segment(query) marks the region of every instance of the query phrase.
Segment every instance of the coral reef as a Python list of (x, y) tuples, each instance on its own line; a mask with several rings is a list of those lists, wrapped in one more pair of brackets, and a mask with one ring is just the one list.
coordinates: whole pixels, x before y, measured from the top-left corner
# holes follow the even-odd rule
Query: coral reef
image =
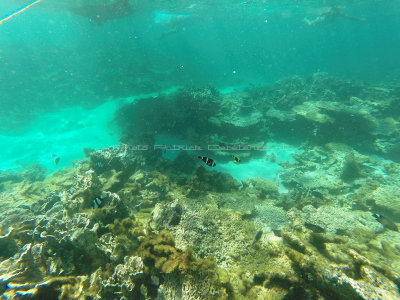
[[(395, 91), (335, 78), (319, 73), (307, 78), (294, 77), (263, 87), (252, 87), (239, 92), (221, 94), (214, 88), (186, 88), (169, 95), (161, 95), (155, 99), (141, 99), (123, 107), (115, 117), (125, 133), (124, 139), (133, 144), (98, 150), (85, 150), (86, 158), (47, 177), (43, 168), (34, 165), (22, 171), (0, 172), (0, 294), (7, 298), (60, 299), (380, 299), (399, 299), (400, 287), (400, 234), (392, 227), (378, 222), (372, 214), (381, 214), (395, 223), (400, 221), (399, 193), (400, 169), (395, 151), (398, 140), (398, 96)], [(260, 145), (277, 138), (288, 141), (301, 140), (299, 151), (286, 161), (277, 160), (281, 168), (274, 181), (261, 178), (252, 178), (238, 182), (230, 175), (210, 170), (200, 165), (195, 156), (183, 151), (172, 161), (163, 157), (161, 150), (143, 151), (132, 145), (153, 145), (156, 132), (172, 134), (191, 141), (209, 142), (225, 146), (239, 144)], [(224, 162), (230, 151), (209, 151)], [(260, 151), (245, 150), (239, 156), (250, 158)], [(272, 154), (268, 153), (269, 160), (276, 162)]]
[(168, 227), (179, 225), (182, 215), (183, 211), (183, 207), (177, 202), (179, 201), (175, 201), (170, 203), (164, 204), (158, 203), (155, 207), (152, 213), (152, 221), (154, 222), (154, 226), (158, 229), (170, 228)]
[[(323, 73), (317, 73), (305, 79), (298, 77), (284, 79), (265, 87), (251, 87), (239, 92), (220, 94), (214, 88), (185, 88), (169, 95), (160, 95), (156, 101), (152, 98), (138, 100), (121, 108), (116, 117), (125, 136), (124, 142), (136, 145), (138, 137), (144, 134), (172, 134), (197, 145), (214, 145), (233, 147), (237, 145), (247, 145), (251, 147), (263, 147), (269, 139), (279, 137), (280, 141), (297, 141), (306, 140), (310, 143), (321, 146), (333, 142), (346, 144), (358, 151), (369, 151), (399, 162), (398, 150), (399, 144), (397, 139), (399, 132), (395, 115), (397, 96), (395, 91), (381, 87), (373, 87), (362, 83), (335, 78)], [(216, 148), (212, 153), (220, 159), (227, 159), (229, 153)], [(259, 155), (259, 151), (241, 151), (241, 157), (251, 157)], [(132, 137), (133, 127), (138, 134)]]
[[(163, 133), (175, 133), (179, 136), (187, 137), (192, 132), (201, 133), (205, 134), (207, 131), (207, 119), (214, 115), (214, 111), (215, 103), (219, 102), (221, 96), (215, 88), (209, 87), (204, 88), (185, 88), (172, 95), (160, 95), (154, 102), (154, 98), (139, 99), (132, 103), (121, 108), (117, 114), (117, 119), (123, 128), (135, 128), (135, 132), (140, 132), (140, 136), (147, 134), (153, 135), (154, 132)], [(132, 144), (136, 144), (136, 140), (129, 139), (130, 134), (125, 142), (129, 140)], [(181, 130), (185, 127), (185, 131)], [(187, 127), (188, 123), (191, 126)]]
[(231, 175), (223, 173), (217, 172), (207, 172), (203, 166), (198, 167), (193, 175), (187, 184), (190, 196), (201, 194), (207, 192), (212, 192), (214, 191), (224, 193), (228, 192), (232, 192), (238, 189), (240, 185)]

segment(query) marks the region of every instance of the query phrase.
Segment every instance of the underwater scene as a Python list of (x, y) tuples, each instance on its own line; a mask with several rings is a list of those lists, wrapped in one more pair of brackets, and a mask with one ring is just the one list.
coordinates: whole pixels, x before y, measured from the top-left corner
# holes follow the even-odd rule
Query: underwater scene
[(400, 1), (394, 0), (162, 0), (0, 0), (0, 299), (154, 299), (158, 300), (245, 299), (400, 299)]

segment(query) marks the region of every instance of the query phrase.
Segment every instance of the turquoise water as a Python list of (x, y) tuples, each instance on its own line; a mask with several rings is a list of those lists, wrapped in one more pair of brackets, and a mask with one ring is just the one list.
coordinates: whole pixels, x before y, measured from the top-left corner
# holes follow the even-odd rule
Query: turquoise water
[[(79, 5), (84, 6), (84, 1), (43, 1), (2, 24), (0, 38), (2, 47), (1, 62), (9, 72), (2, 72), (1, 79), (3, 94), (7, 101), (17, 100), (36, 104), (54, 102), (69, 103), (73, 102), (96, 103), (110, 97), (130, 96), (143, 90), (153, 92), (174, 84), (201, 84), (210, 83), (221, 87), (254, 83), (267, 83), (292, 75), (304, 75), (321, 71), (353, 78), (378, 80), (388, 77), (398, 69), (400, 64), (396, 56), (399, 45), (398, 36), (394, 28), (399, 28), (398, 5), (397, 1), (353, 1), (343, 4), (344, 13), (366, 20), (359, 21), (342, 18), (316, 26), (308, 26), (302, 19), (306, 17), (313, 19), (331, 4), (273, 1), (263, 2), (255, 1), (245, 5), (240, 2), (199, 3), (183, 2), (162, 7), (162, 3), (151, 5), (138, 3), (135, 11), (127, 17), (111, 19), (101, 26), (92, 24), (89, 19), (71, 12)], [(26, 2), (5, 0), (1, 2), (0, 15), (6, 15)]]
[[(7, 299), (17, 299), (19, 295), (47, 299), (120, 299), (189, 299), (194, 294), (199, 299), (400, 299), (399, 266), (400, 178), (400, 2), (394, 0), (336, 1), (220, 0), (189, 1), (101, 0), (0, 0), (0, 293)], [(23, 265), (32, 272), (25, 276), (18, 272)]]
[[(306, 75), (320, 71), (357, 79), (378, 81), (398, 75), (400, 64), (397, 55), (400, 44), (395, 28), (399, 27), (399, 7), (397, 1), (353, 1), (343, 4), (343, 11), (348, 15), (362, 19), (362, 21), (341, 18), (314, 26), (308, 26), (303, 19), (308, 18), (313, 19), (334, 3), (267, 1), (201, 3), (184, 1), (163, 6), (157, 2), (153, 5), (137, 2), (133, 13), (127, 17), (113, 18), (100, 26), (92, 23), (90, 18), (74, 13), (74, 9), (85, 6), (85, 1), (60, 1), (44, 0), (1, 25), (0, 34), (2, 72), (0, 79), (2, 95), (3, 128), (10, 129), (23, 122), (26, 116), (33, 118), (36, 112), (42, 113), (47, 110), (75, 104), (96, 105), (110, 98), (129, 96), (144, 92), (156, 92), (177, 84), (211, 84), (219, 87), (269, 83), (291, 75)], [(0, 7), (0, 15), (6, 15), (28, 2), (3, 0)], [(29, 112), (19, 112), (25, 104), (30, 106)], [(9, 116), (14, 111), (18, 116)]]
[[(71, 166), (71, 161), (84, 157), (82, 149), (87, 147), (96, 149), (108, 147), (110, 145), (118, 145), (118, 134), (115, 127), (112, 126), (112, 120), (109, 114), (115, 111), (116, 101), (114, 102), (108, 102), (92, 109), (87, 109), (75, 106), (61, 109), (57, 112), (47, 113), (42, 115), (32, 122), (25, 129), (22, 134), (0, 136), (1, 144), (5, 146), (1, 149), (1, 155), (3, 158), (0, 169), (11, 169), (17, 167), (19, 163), (24, 163), (36, 161), (51, 170), (61, 169), (65, 166)], [(51, 154), (60, 157), (60, 163), (55, 167)]]

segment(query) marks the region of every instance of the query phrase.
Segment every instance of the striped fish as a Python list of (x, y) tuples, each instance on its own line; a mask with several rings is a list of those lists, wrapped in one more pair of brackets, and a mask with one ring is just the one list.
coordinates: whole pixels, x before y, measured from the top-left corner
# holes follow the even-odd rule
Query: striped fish
[(215, 167), (216, 165), (216, 164), (213, 159), (203, 156), (198, 156), (199, 159), (203, 160), (206, 164), (207, 166), (211, 167)]
[(96, 197), (93, 201), (93, 208), (95, 209), (101, 207), (102, 203), (103, 202), (99, 199), (101, 198)]

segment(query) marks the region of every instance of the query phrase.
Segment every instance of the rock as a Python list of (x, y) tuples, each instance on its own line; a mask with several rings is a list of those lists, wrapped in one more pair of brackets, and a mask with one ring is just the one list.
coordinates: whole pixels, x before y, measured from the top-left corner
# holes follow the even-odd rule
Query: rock
[(10, 227), (15, 227), (15, 225), (21, 223), (26, 222), (35, 221), (36, 218), (34, 216), (32, 211), (24, 208), (11, 208), (0, 212), (0, 228), (2, 232), (6, 232), (9, 226)]
[(289, 224), (288, 220), (286, 216), (286, 212), (280, 207), (275, 206), (268, 202), (257, 204), (256, 203), (255, 208), (252, 212), (254, 215), (252, 219), (256, 224), (260, 225), (263, 230), (267, 232), (273, 230), (279, 230)]
[(142, 163), (138, 159), (134, 151), (129, 146), (121, 143), (118, 147), (111, 147), (104, 149), (99, 150), (90, 153), (90, 166), (97, 174), (101, 174), (109, 170), (121, 171), (125, 171), (129, 170), (129, 173), (133, 173), (136, 168)]
[(97, 236), (95, 232), (86, 228), (78, 228), (72, 233), (71, 237), (71, 241), (73, 245), (79, 249), (83, 249), (89, 254), (93, 255), (92, 252), (96, 252), (97, 246), (96, 248), (96, 244), (98, 240)]
[(393, 181), (388, 180), (385, 184), (380, 185), (373, 193), (373, 199), (375, 203), (374, 209), (377, 213), (381, 213), (385, 216), (387, 216), (396, 222), (400, 222), (400, 197), (399, 180)]
[(179, 225), (183, 211), (182, 207), (177, 201), (173, 201), (175, 202), (163, 204), (161, 203), (156, 204), (156, 206), (152, 213), (153, 217), (153, 221), (155, 225), (155, 228), (159, 230), (163, 229), (167, 229), (171, 226)]
[(376, 272), (372, 267), (365, 266), (361, 266), (357, 275), (355, 276), (349, 276), (349, 268), (337, 267), (332, 266), (325, 271), (324, 275), (330, 284), (334, 284), (337, 288), (337, 292), (344, 297), (347, 297), (353, 299), (379, 299), (383, 300), (388, 299), (398, 299), (400, 295), (398, 288), (395, 283), (389, 280), (381, 274)]
[(184, 277), (173, 275), (167, 275), (163, 284), (160, 286), (158, 294), (156, 299), (159, 300), (175, 299), (190, 300), (213, 299), (229, 299), (229, 294), (222, 290), (219, 290), (208, 281), (197, 280), (193, 277)]
[(380, 225), (374, 219), (370, 213), (357, 211), (357, 212), (342, 208), (330, 206), (322, 206), (317, 209), (310, 205), (304, 207), (301, 214), (304, 221), (318, 226), (326, 230), (327, 233), (332, 234), (352, 234), (353, 232), (378, 233), (381, 229)]
[[(129, 299), (141, 299), (143, 296), (140, 288), (145, 279), (144, 271), (143, 266), (143, 262), (141, 258), (136, 256), (124, 257), (124, 263), (120, 264), (115, 267), (114, 272), (111, 277), (105, 280), (100, 280), (100, 289), (98, 293), (102, 298), (107, 297), (118, 294)], [(93, 276), (92, 280), (96, 279)]]
[(37, 299), (76, 299), (85, 298), (89, 296), (86, 292), (87, 292), (89, 285), (88, 276), (72, 276), (70, 277), (55, 277), (43, 282), (37, 284), (31, 283), (26, 283), (22, 284), (12, 283), (8, 284), (7, 290), (2, 296), (12, 299), (28, 298)]
[(0, 236), (0, 257), (3, 257), (3, 259), (6, 259), (14, 255), (18, 250), (18, 246), (14, 239), (12, 238), (11, 234), (14, 229), (15, 228), (9, 227), (7, 231), (4, 235)]

